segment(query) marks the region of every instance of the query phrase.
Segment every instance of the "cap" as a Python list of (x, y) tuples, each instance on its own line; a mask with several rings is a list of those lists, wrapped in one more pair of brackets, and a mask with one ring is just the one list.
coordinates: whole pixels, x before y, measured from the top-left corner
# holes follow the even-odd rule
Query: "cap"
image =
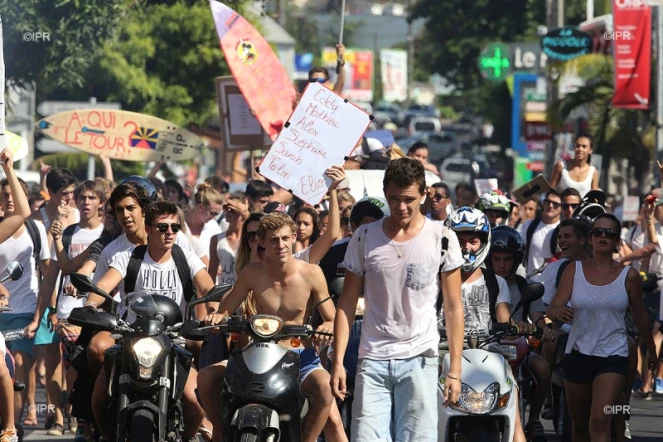
[(287, 213), (287, 209), (286, 209), (285, 205), (277, 201), (275, 201), (268, 203), (264, 208), (264, 213), (270, 214), (268, 213), (278, 212)]
[(385, 199), (378, 197), (365, 197), (361, 199), (353, 206), (350, 217), (351, 222), (358, 225), (364, 217), (368, 216), (379, 220), (390, 215), (390, 210)]

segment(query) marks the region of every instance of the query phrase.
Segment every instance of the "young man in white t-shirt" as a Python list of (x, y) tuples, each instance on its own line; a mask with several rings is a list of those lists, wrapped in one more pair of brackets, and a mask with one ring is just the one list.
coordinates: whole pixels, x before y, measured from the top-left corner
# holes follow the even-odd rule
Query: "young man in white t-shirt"
[[(542, 218), (528, 221), (523, 224), (521, 232), (527, 249), (526, 254), (526, 269), (528, 274), (530, 274), (543, 266), (553, 255), (548, 234), (558, 226), (561, 212), (561, 198), (559, 193), (555, 190), (551, 188), (546, 195), (543, 202), (543, 209)], [(532, 233), (528, 233), (533, 222), (537, 224)]]
[[(151, 294), (170, 297), (179, 304), (183, 311), (186, 305), (186, 296), (176, 264), (172, 254), (172, 249), (176, 242), (176, 237), (182, 226), (179, 224), (177, 205), (168, 201), (159, 201), (149, 204), (145, 214), (145, 227), (148, 237), (147, 248), (135, 281), (134, 292), (146, 291)], [(197, 371), (192, 367), (182, 397), (184, 413), (184, 431), (181, 438), (185, 441), (195, 438), (204, 416), (195, 394)], [(124, 283), (133, 251), (125, 250), (116, 255), (107, 273), (99, 279), (97, 286), (109, 294), (117, 286), (121, 300), (125, 298)], [(93, 410), (97, 427), (106, 441), (110, 440), (110, 432), (106, 408), (109, 400), (108, 387), (105, 371), (101, 370), (97, 378), (93, 394)], [(193, 252), (182, 250), (190, 269), (190, 276), (199, 294), (204, 295), (214, 286), (203, 262)], [(104, 303), (104, 298), (91, 292), (85, 305), (95, 307)], [(118, 314), (122, 315), (126, 312), (118, 307)], [(122, 203), (113, 204), (118, 215), (117, 209)], [(109, 334), (108, 339), (112, 341)]]
[[(65, 295), (64, 290), (69, 284), (69, 277), (60, 272), (60, 262), (65, 260), (69, 261), (85, 251), (89, 245), (101, 235), (103, 227), (99, 214), (106, 198), (104, 186), (94, 181), (85, 181), (74, 189), (74, 199), (81, 217), (79, 222), (64, 229), (62, 221), (58, 220), (53, 222), (49, 231), (53, 239), (51, 250), (51, 260), (40, 288), (38, 312), (39, 318), (43, 316), (45, 309), (49, 310), (49, 319), (57, 333), (53, 343), (45, 353), (45, 363), (46, 373), (53, 378), (48, 384), (50, 397), (55, 409), (55, 424), (63, 426), (63, 418), (60, 406), (61, 387), (62, 353), (61, 339), (73, 344), (80, 334), (80, 328), (66, 322), (72, 309), (84, 306), (84, 298)], [(76, 378), (76, 370), (67, 370), (66, 374), (68, 391), (70, 391)], [(49, 430), (48, 435), (60, 435), (62, 428), (56, 427)], [(65, 232), (70, 239), (65, 251), (63, 240)], [(38, 321), (30, 325), (36, 329)]]
[(412, 442), (437, 441), (438, 402), (437, 395), (438, 363), (439, 336), (435, 307), (440, 289), (446, 306), (446, 318), (449, 325), (449, 344), (451, 356), (451, 367), (444, 384), (445, 405), (457, 401), (460, 393), (461, 360), (464, 321), (460, 291), (460, 266), (463, 261), (456, 235), (441, 223), (432, 221), (421, 214), (420, 206), (425, 190), (425, 173), (422, 163), (407, 157), (389, 162), (385, 172), (383, 186), (391, 216), (359, 228), (350, 240), (343, 265), (346, 270), (344, 289), (337, 306), (332, 375), (332, 392), (342, 401), (346, 394), (346, 372), (343, 363), (359, 296), (363, 289), (366, 304), (359, 350), (359, 359), (354, 394), (353, 419), (351, 432), (353, 441), (406, 440)]

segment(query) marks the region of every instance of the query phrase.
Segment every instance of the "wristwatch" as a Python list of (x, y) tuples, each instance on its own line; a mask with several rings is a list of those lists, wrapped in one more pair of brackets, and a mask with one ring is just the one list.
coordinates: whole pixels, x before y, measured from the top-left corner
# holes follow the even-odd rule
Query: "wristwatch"
[(56, 313), (56, 307), (52, 306), (48, 306), (47, 309), (49, 317), (52, 314)]

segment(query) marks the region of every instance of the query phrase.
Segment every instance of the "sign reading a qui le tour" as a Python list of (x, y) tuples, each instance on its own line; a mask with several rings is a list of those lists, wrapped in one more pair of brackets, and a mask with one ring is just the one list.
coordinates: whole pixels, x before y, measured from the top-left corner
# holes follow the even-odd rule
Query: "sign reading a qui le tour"
[(306, 202), (313, 205), (319, 204), (327, 192), (332, 180), (323, 173), (333, 165), (342, 165), (358, 143), (370, 122), (370, 116), (357, 106), (318, 83), (310, 83), (304, 92), (299, 103), (258, 168), (259, 173)]

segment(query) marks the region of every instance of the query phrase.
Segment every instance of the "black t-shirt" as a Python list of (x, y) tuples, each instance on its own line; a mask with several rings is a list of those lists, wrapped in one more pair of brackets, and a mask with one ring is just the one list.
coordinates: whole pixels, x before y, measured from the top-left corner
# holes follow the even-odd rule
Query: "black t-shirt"
[(341, 265), (344, 259), (350, 238), (346, 238), (339, 241), (333, 245), (322, 259), (319, 264), (322, 270), (328, 285), (329, 286), (336, 278), (345, 277), (345, 269)]
[(93, 242), (89, 247), (90, 251), (88, 256), (88, 260), (91, 260), (97, 263), (101, 253), (106, 246), (120, 235), (106, 235), (100, 237)]

